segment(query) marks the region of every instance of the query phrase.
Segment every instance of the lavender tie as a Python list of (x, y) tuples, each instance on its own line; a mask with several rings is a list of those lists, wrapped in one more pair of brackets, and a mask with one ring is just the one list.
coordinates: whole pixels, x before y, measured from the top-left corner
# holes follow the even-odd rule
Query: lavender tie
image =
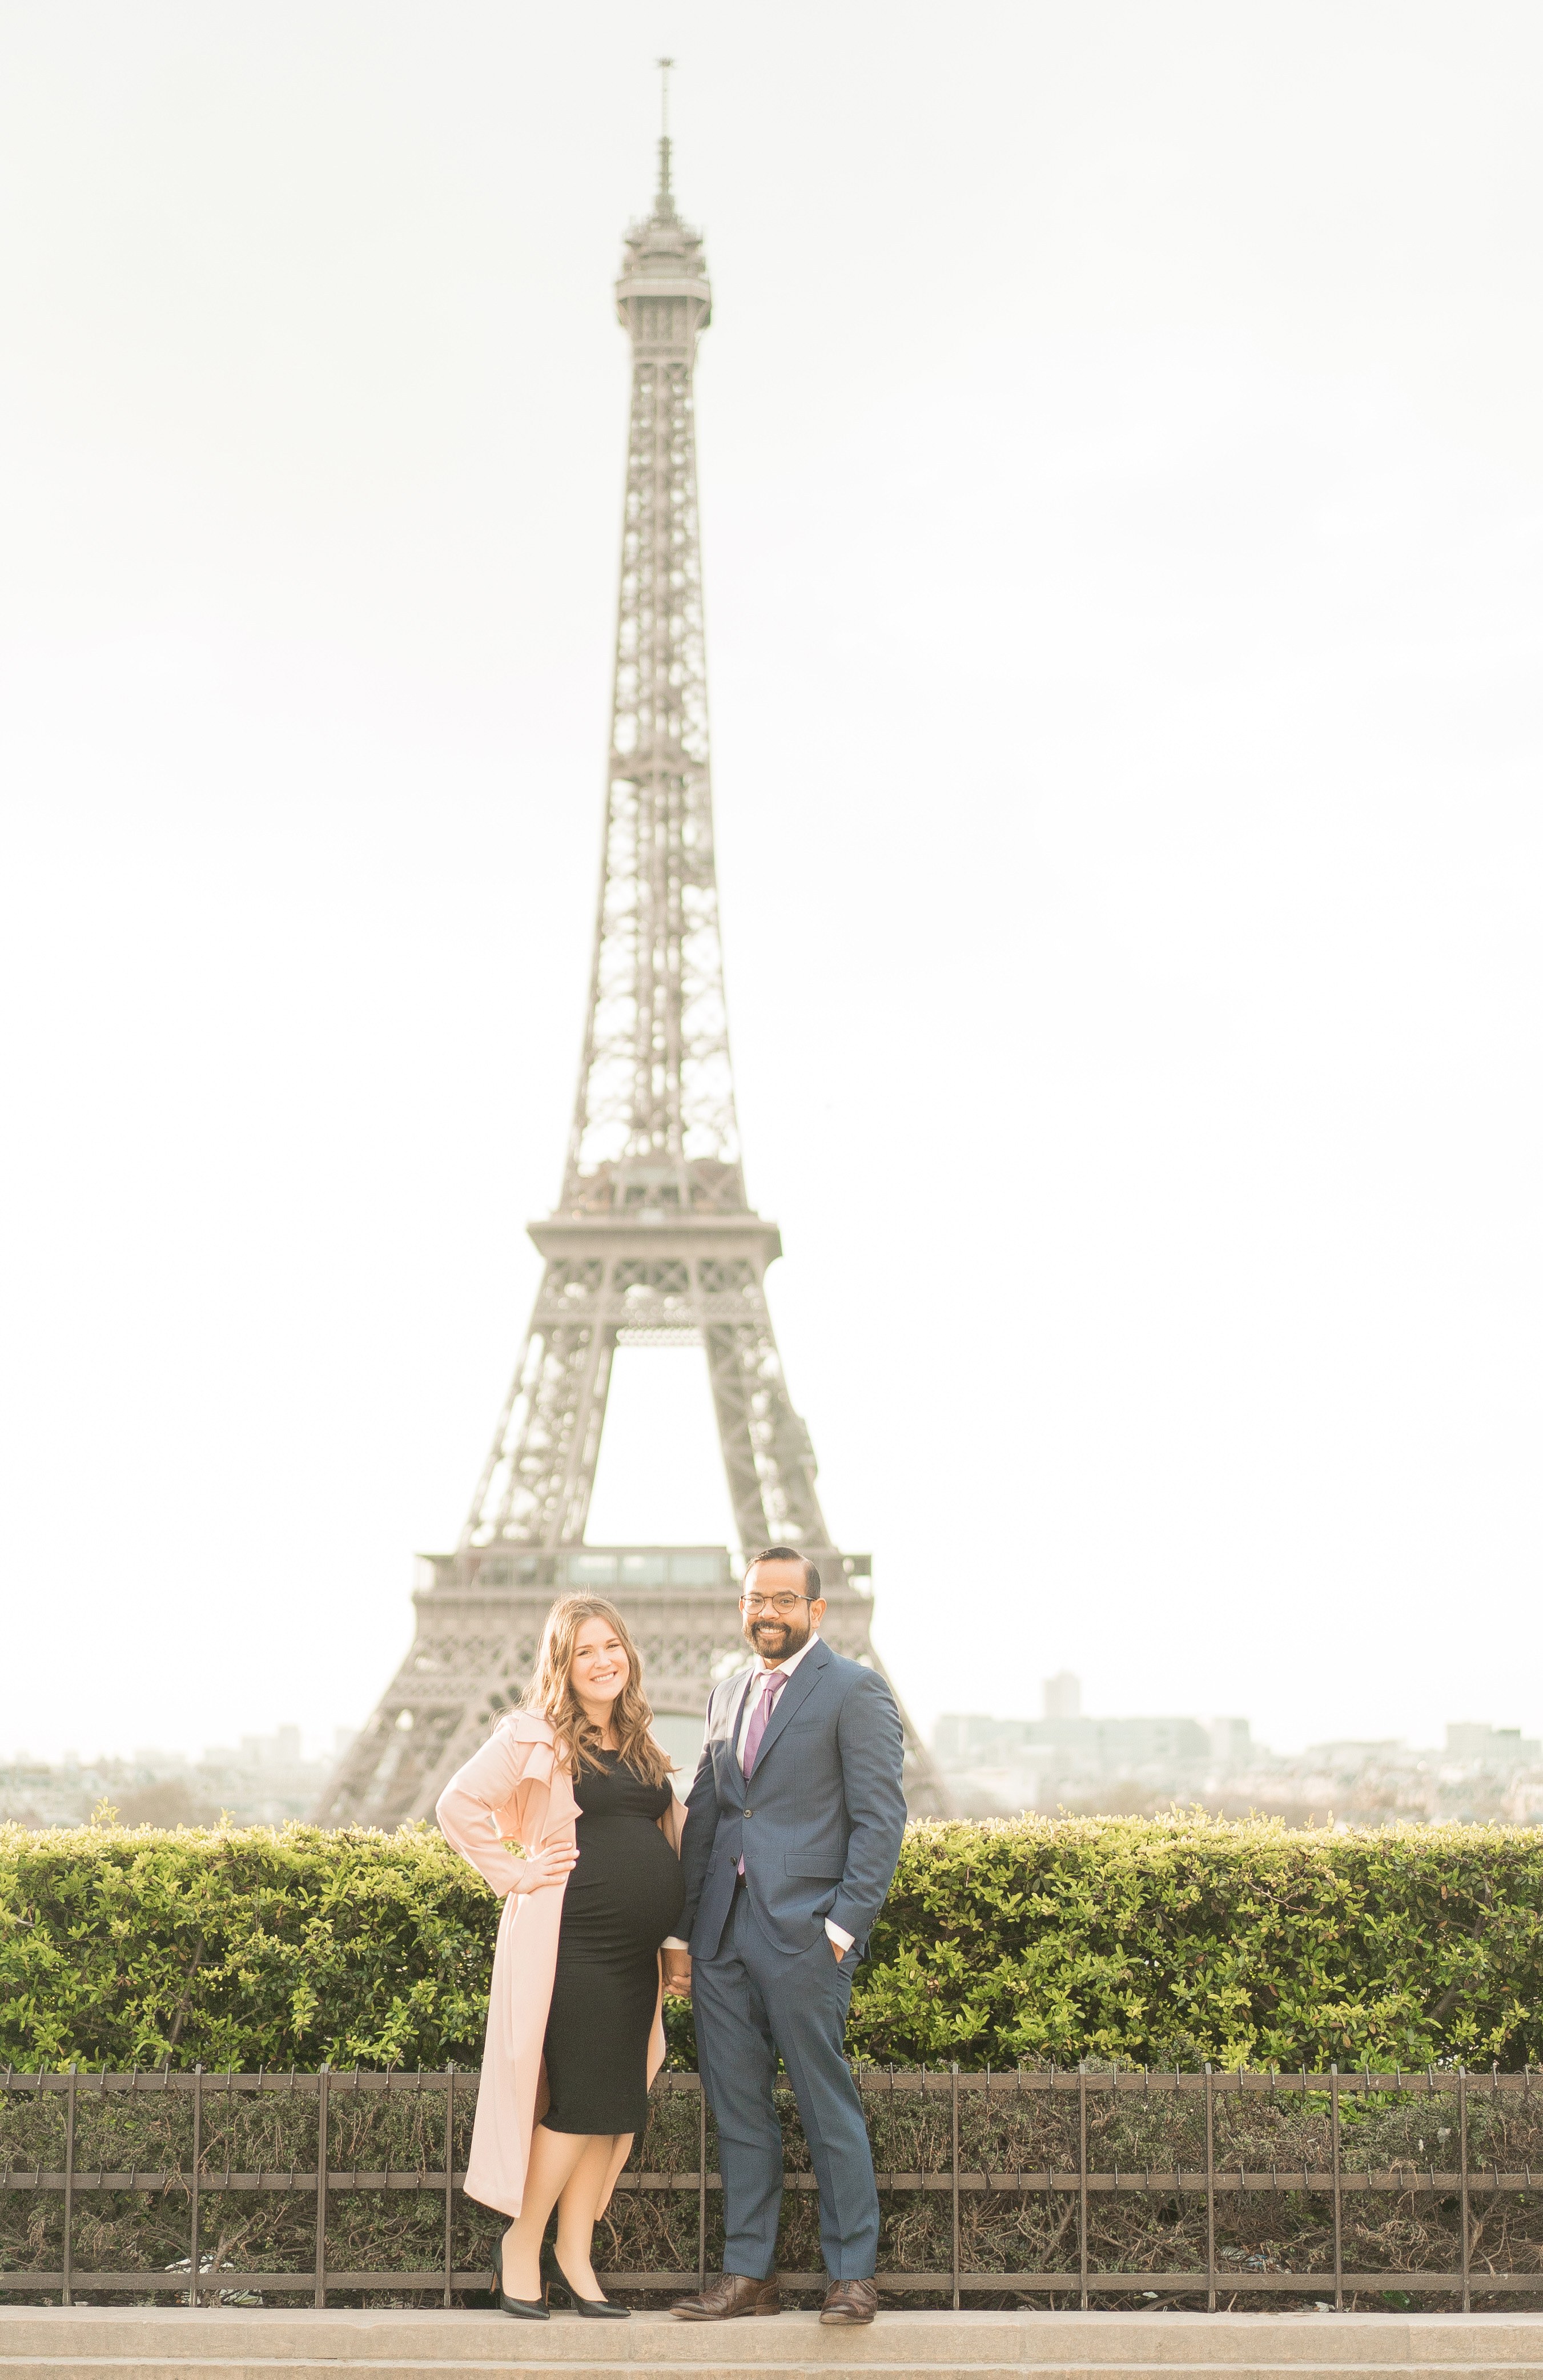
[[(787, 1672), (779, 1670), (769, 1673), (748, 1724), (742, 1764), (744, 1775), (748, 1778), (759, 1754), (777, 1694), (787, 1682)], [(745, 1875), (745, 1862), (742, 1855), (737, 1866), (737, 1873), (742, 1878)]]
[(787, 1682), (787, 1672), (779, 1670), (770, 1673), (749, 1721), (742, 1764), (743, 1773), (748, 1778), (755, 1765), (778, 1694)]

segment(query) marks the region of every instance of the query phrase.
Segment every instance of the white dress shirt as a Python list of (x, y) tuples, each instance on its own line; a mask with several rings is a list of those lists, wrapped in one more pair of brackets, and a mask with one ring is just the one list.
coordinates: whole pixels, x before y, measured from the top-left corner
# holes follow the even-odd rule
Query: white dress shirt
[[(797, 1651), (773, 1668), (760, 1656), (750, 1674), (750, 1682), (745, 1697), (735, 1744), (735, 1754), (742, 1765), (750, 1722), (759, 1698), (767, 1691), (766, 1681), (775, 1675), (789, 1678), (813, 1645), (820, 1641), (817, 1631), (812, 1633)], [(854, 1937), (850, 1933), (834, 1925), (828, 1916), (824, 1922), (827, 1937), (844, 1952), (851, 1948)], [(689, 1947), (678, 1937), (667, 1937), (662, 1947), (667, 1949), (685, 1949)]]

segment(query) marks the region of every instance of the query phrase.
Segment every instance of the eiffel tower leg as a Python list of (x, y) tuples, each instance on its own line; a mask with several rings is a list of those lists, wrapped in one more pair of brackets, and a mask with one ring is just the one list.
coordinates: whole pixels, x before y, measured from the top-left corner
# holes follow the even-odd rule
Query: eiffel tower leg
[(738, 1330), (714, 1326), (704, 1332), (711, 1381), (722, 1451), (738, 1539), (746, 1552), (769, 1541), (770, 1534), (751, 1431), (751, 1397), (753, 1372), (740, 1363)]
[(559, 1393), (570, 1401), (564, 1407), (569, 1422), (561, 1480), (549, 1507), (542, 1542), (549, 1546), (582, 1542), (591, 1498), (616, 1342), (615, 1329), (600, 1327), (582, 1333), (589, 1344), (574, 1350), (567, 1362), (566, 1384)]
[(747, 1552), (774, 1539), (814, 1548), (830, 1542), (814, 1482), (817, 1468), (808, 1429), (791, 1403), (768, 1310), (761, 1296), (754, 1319), (733, 1325), (713, 1324), (704, 1330), (722, 1449), (742, 1548)]
[(554, 1302), (549, 1266), (532, 1326), (463, 1531), (463, 1546), (496, 1539), (545, 1546), (581, 1541), (591, 1495), (616, 1341), (615, 1330), (598, 1322), (547, 1324), (541, 1310)]

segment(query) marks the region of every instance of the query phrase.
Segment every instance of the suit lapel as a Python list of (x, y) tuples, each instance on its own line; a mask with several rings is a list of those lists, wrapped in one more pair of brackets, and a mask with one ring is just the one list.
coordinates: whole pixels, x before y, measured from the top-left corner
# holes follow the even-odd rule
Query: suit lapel
[(739, 1762), (737, 1747), (747, 1697), (754, 1687), (759, 1672), (753, 1664), (734, 1700), (734, 1716), (726, 1739), (728, 1755), (735, 1775), (738, 1779), (742, 1797), (746, 1780)]
[(759, 1771), (793, 1712), (806, 1701), (814, 1689), (830, 1658), (828, 1647), (821, 1642), (811, 1646), (777, 1696), (756, 1757), (755, 1769)]

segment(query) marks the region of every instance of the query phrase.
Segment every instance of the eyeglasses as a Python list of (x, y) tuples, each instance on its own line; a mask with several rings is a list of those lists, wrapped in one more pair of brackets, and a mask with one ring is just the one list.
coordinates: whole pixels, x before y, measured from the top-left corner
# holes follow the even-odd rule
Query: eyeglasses
[(780, 1615), (791, 1614), (799, 1601), (808, 1602), (808, 1597), (785, 1592), (768, 1597), (755, 1592), (742, 1594), (740, 1600), (743, 1609), (751, 1615), (769, 1609)]

